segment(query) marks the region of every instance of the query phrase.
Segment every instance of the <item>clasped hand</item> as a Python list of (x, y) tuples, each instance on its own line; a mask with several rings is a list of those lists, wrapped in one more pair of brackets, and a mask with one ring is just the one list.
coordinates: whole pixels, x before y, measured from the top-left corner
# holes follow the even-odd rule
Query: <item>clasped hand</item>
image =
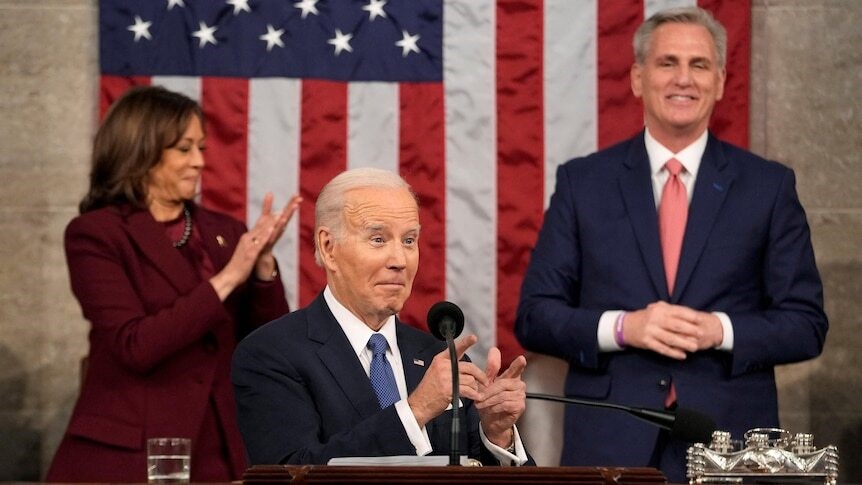
[(719, 318), (714, 314), (695, 310), (691, 308), (662, 301), (649, 304), (645, 309), (627, 313), (624, 322), (624, 339), (628, 346), (647, 349), (677, 360), (684, 360), (688, 353), (716, 347), (723, 341), (723, 329)]
[[(513, 439), (513, 426), (526, 409), (526, 386), (521, 377), (526, 365), (526, 359), (522, 356), (517, 357), (501, 375), (501, 353), (496, 347), (489, 350), (486, 367), (483, 371), (473, 363), (460, 360), (469, 348), (478, 341), (474, 334), (455, 341), (459, 373), (459, 395), (474, 401), (485, 436), (493, 443), (504, 448), (508, 447)], [(420, 427), (424, 427), (426, 423), (446, 410), (452, 400), (452, 388), (451, 365), (447, 348), (434, 357), (422, 380), (407, 400)]]
[(209, 280), (222, 301), (238, 286), (247, 279), (254, 269), (257, 278), (261, 280), (270, 280), (276, 268), (275, 260), (272, 254), (273, 247), (283, 234), (286, 227), (302, 200), (300, 196), (294, 195), (280, 212), (272, 212), (274, 197), (272, 193), (267, 193), (264, 198), (261, 214), (253, 227), (239, 238), (235, 250), (226, 266)]

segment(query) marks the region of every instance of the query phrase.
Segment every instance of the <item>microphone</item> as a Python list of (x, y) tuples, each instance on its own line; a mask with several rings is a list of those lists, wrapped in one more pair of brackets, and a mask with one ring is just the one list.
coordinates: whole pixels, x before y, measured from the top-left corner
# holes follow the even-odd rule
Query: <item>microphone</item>
[(427, 321), (429, 329), (434, 336), (441, 340), (446, 341), (448, 347), (451, 365), (452, 377), (452, 416), (450, 436), (449, 466), (460, 466), (459, 445), (460, 421), (459, 398), (459, 382), (458, 359), (453, 339), (460, 334), (464, 326), (464, 315), (461, 309), (453, 303), (446, 301), (442, 301), (432, 305), (428, 312)]
[(432, 306), (428, 311), (427, 320), (430, 332), (439, 339), (445, 341), (449, 338), (456, 338), (463, 331), (464, 325), (464, 315), (462, 311), (456, 304), (446, 301), (440, 301)]
[(673, 411), (652, 409), (640, 407), (626, 406), (617, 404), (528, 392), (526, 398), (595, 407), (615, 409), (624, 411), (642, 420), (670, 431), (671, 437), (690, 443), (711, 443), (712, 435), (716, 428), (714, 420), (709, 416), (694, 410), (680, 407)]

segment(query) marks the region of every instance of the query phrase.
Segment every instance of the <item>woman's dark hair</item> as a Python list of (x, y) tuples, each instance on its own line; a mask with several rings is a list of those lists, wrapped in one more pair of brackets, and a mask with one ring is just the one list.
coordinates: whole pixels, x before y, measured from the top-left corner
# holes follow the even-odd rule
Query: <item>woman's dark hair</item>
[(96, 134), (93, 145), (89, 188), (78, 209), (83, 213), (107, 206), (126, 203), (138, 208), (146, 208), (148, 171), (160, 162), (163, 150), (177, 144), (187, 128), (193, 116), (197, 116), (203, 126), (203, 114), (197, 102), (186, 96), (163, 88), (146, 86), (132, 88), (122, 95), (110, 108)]

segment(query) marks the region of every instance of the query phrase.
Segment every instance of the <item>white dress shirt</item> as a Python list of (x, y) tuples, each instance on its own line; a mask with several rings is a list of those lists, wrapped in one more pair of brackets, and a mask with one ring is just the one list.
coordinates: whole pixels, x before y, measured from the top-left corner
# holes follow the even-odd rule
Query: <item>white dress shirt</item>
[[(676, 158), (683, 166), (685, 170), (680, 174), (680, 180), (685, 186), (689, 202), (691, 201), (697, 175), (702, 158), (705, 151), (708, 138), (708, 131), (704, 131), (699, 138), (679, 152), (674, 153), (659, 143), (646, 128), (644, 141), (650, 164), (652, 185), (656, 209), (660, 203), (662, 190), (669, 176), (668, 172), (664, 166), (669, 159)], [(614, 335), (614, 326), (622, 310), (610, 310), (604, 312), (600, 318), (597, 333), (599, 351), (606, 352), (623, 350), (616, 342)], [(733, 351), (733, 328), (729, 316), (723, 312), (713, 312), (719, 319), (723, 328), (723, 340), (715, 349), (727, 351)]]
[[(407, 402), (408, 395), (406, 381), (396, 334), (395, 315), (389, 317), (377, 333), (383, 334), (388, 343), (386, 357), (392, 369), (401, 399), (394, 405), (405, 430), (419, 457), (433, 452), (426, 428), (419, 426)], [(370, 376), (370, 368), (373, 355), (367, 344), (371, 336), (375, 332), (336, 299), (329, 286), (324, 289), (324, 298), (329, 308), (347, 337), (366, 374)], [(488, 450), (504, 465), (521, 465), (527, 461), (527, 457), (516, 426), (515, 428), (515, 453), (513, 454), (489, 441), (479, 425), (480, 437)]]

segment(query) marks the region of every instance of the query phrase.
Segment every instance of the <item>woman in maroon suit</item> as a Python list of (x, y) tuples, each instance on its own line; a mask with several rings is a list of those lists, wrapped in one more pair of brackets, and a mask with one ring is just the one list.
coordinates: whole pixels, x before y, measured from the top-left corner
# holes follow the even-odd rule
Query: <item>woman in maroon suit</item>
[(186, 437), (192, 440), (191, 478), (195, 481), (226, 481), (240, 478), (246, 466), (244, 447), (236, 424), (234, 399), (229, 376), (229, 362), (237, 340), (250, 330), (289, 311), (272, 249), (301, 200), (295, 195), (281, 212), (272, 212), (272, 194), (266, 196), (258, 222), (250, 229), (231, 217), (205, 209), (193, 203), (204, 164), (203, 153), (205, 136), (201, 110), (195, 101), (157, 86), (131, 89), (113, 105), (95, 136), (89, 191), (80, 204), (80, 214), (66, 227), (65, 246), (73, 291), (92, 326), (89, 335), (90, 348), (83, 385), (66, 432), (47, 475), (47, 481), (142, 482), (146, 480), (146, 439), (153, 437)]

